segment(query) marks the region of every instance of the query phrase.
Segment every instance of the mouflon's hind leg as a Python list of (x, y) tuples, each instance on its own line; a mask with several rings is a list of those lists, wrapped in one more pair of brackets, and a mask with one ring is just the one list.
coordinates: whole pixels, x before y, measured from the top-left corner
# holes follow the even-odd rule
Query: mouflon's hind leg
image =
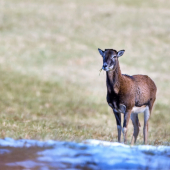
[(151, 99), (150, 102), (149, 106), (147, 106), (146, 110), (144, 112), (144, 123), (143, 132), (144, 140), (144, 144), (147, 144), (148, 138), (148, 128), (149, 124), (148, 126), (149, 117), (150, 118), (153, 106), (156, 99), (156, 97), (155, 97)]
[(144, 112), (144, 123), (143, 132), (144, 140), (144, 144), (147, 144), (148, 138), (148, 123), (150, 116), (150, 110), (148, 106), (147, 106), (146, 110)]
[(121, 113), (119, 113), (115, 111), (114, 110), (114, 114), (116, 119), (117, 126), (118, 136), (118, 142), (121, 142)]
[(138, 114), (135, 113), (131, 113), (131, 119), (133, 124), (134, 130), (131, 142), (131, 144), (132, 146), (135, 142), (136, 143), (137, 138), (140, 130), (140, 123), (138, 118)]

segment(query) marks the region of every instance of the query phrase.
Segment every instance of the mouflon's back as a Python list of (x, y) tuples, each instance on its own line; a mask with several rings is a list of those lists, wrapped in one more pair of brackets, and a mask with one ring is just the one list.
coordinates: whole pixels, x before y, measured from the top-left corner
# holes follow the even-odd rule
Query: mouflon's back
[(136, 88), (135, 93), (135, 104), (136, 106), (140, 106), (144, 104), (147, 105), (149, 105), (151, 102), (152, 101), (154, 102), (156, 98), (156, 94), (157, 88), (155, 84), (151, 78), (146, 75), (133, 75), (134, 80)]

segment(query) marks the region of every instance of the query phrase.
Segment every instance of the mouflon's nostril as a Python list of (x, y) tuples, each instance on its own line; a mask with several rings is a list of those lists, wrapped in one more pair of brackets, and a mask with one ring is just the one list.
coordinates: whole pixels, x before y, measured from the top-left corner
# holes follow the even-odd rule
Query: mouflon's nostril
[(105, 62), (103, 65), (104, 68), (108, 66), (107, 65)]

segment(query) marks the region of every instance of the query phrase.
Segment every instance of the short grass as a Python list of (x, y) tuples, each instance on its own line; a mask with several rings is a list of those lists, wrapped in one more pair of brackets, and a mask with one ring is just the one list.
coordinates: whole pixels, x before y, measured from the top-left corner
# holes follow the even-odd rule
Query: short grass
[[(1, 13), (0, 14), (0, 137), (24, 138), (33, 139), (46, 140), (50, 139), (61, 140), (81, 141), (85, 139), (92, 138), (111, 141), (117, 141), (117, 132), (114, 117), (111, 110), (106, 103), (106, 96), (105, 73), (102, 71), (99, 77), (99, 70), (102, 64), (102, 59), (98, 53), (97, 48), (113, 48), (118, 50), (122, 49), (126, 50), (125, 54), (120, 58), (120, 62), (122, 73), (131, 74), (147, 74), (155, 81), (158, 88), (157, 98), (153, 112), (150, 120), (149, 137), (149, 143), (157, 145), (162, 144), (169, 144), (170, 140), (170, 116), (169, 112), (170, 108), (170, 81), (169, 72), (170, 62), (169, 58), (170, 30), (170, 2), (164, 0), (148, 1), (140, 1), (130, 0), (122, 1), (100, 0), (88, 1), (69, 0), (71, 1), (51, 0), (24, 1), (18, 0), (2, 0), (0, 6)], [(132, 126), (130, 121), (128, 141), (132, 134)], [(143, 139), (142, 132), (139, 136), (138, 143), (142, 143)], [(143, 121), (142, 114), (140, 116), (141, 123)]]

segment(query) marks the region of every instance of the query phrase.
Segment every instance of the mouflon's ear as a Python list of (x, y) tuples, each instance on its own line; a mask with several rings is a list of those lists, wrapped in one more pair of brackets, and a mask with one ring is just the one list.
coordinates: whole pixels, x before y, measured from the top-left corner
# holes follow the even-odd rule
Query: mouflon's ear
[(118, 52), (117, 57), (119, 57), (123, 55), (125, 51), (126, 50), (121, 50), (119, 51)]
[(102, 51), (102, 50), (98, 48), (98, 50), (101, 56), (103, 57), (104, 55), (104, 51)]

